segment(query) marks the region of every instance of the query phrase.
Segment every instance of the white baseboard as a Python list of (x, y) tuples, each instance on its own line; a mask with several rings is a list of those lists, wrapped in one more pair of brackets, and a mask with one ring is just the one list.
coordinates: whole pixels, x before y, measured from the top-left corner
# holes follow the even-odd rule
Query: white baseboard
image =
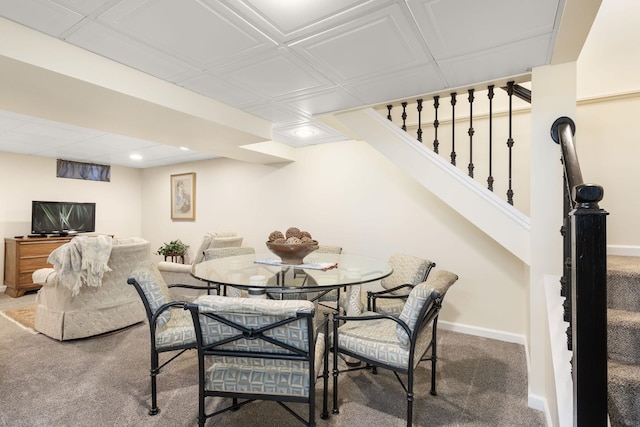
[(640, 257), (640, 246), (614, 245), (608, 245), (607, 248), (607, 255), (630, 256), (635, 256)]
[(547, 401), (544, 397), (537, 394), (532, 393), (528, 393), (528, 406), (532, 408), (540, 411), (544, 411), (546, 413), (548, 412), (548, 408)]
[(546, 426), (551, 427), (553, 426), (553, 421), (551, 418), (550, 412), (547, 399), (542, 396), (528, 392), (528, 405), (530, 408), (538, 410), (543, 412), (545, 416)]
[(525, 346), (526, 342), (525, 336), (517, 334), (507, 333), (507, 332), (483, 328), (473, 326), (454, 323), (438, 320), (438, 327), (442, 329), (477, 336), (508, 342), (515, 343)]
[[(524, 346), (527, 368), (527, 376), (530, 376), (530, 362), (528, 346), (525, 335), (509, 333), (501, 331), (467, 325), (458, 324), (444, 321), (438, 321), (438, 327), (445, 330), (493, 339), (506, 342), (515, 343)], [(543, 412), (547, 421), (546, 425), (551, 426), (550, 415), (547, 402), (544, 397), (528, 392), (528, 406), (533, 409)]]
[(0, 293), (4, 293), (7, 287), (5, 286), (7, 285), (0, 285)]

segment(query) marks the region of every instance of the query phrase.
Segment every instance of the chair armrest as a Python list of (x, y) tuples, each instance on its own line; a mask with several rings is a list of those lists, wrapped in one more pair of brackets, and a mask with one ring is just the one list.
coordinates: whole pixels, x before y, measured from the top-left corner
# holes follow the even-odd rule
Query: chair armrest
[(383, 314), (377, 314), (357, 316), (353, 316), (337, 315), (337, 314), (333, 316), (333, 337), (335, 345), (334, 345), (337, 349), (337, 342), (338, 324), (341, 320), (346, 322), (351, 321), (364, 321), (369, 320), (388, 319), (393, 321), (402, 327), (407, 334), (410, 340), (411, 338), (411, 331), (407, 323), (397, 317), (391, 315)]
[(414, 285), (408, 284), (403, 284), (393, 288), (387, 289), (381, 291), (375, 292), (371, 291), (367, 291), (367, 310), (372, 311), (376, 311), (376, 299), (406, 299), (409, 294), (390, 294), (395, 291), (406, 288), (413, 289)]
[(183, 301), (171, 301), (173, 302), (166, 303), (159, 307), (153, 315), (152, 315), (150, 323), (155, 327), (158, 317), (162, 315), (164, 312), (173, 308), (184, 308), (187, 302)]
[(393, 288), (387, 289), (380, 291), (372, 292), (374, 291), (368, 291), (368, 295), (374, 295), (378, 298), (394, 298), (398, 297), (405, 298), (409, 295), (407, 294), (409, 293), (400, 295), (394, 294), (392, 297), (391, 295), (385, 296), (384, 295), (395, 292), (395, 291), (406, 288), (412, 289), (416, 285), (408, 284), (403, 284)]
[(32, 280), (34, 284), (39, 284), (44, 286), (46, 285), (50, 286), (55, 284), (55, 278), (57, 277), (57, 273), (54, 268), (42, 268), (35, 270), (32, 274)]
[(357, 321), (374, 320), (386, 318), (392, 320), (397, 323), (405, 323), (398, 318), (391, 315), (383, 314), (379, 314), (371, 314), (356, 316), (351, 316), (334, 314), (333, 317), (334, 322), (341, 320), (344, 321)]
[(166, 286), (169, 288), (196, 289), (202, 291), (209, 291), (213, 289), (217, 289), (220, 287), (217, 285), (213, 285), (209, 282), (208, 281), (206, 285), (191, 285), (184, 283), (175, 283)]

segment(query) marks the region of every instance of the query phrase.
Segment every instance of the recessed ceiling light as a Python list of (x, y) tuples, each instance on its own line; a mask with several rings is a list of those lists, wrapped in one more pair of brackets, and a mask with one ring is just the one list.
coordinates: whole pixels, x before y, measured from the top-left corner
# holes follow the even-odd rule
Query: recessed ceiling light
[(294, 129), (293, 134), (301, 138), (308, 138), (314, 135), (315, 135), (315, 131), (313, 128), (306, 126), (308, 127), (303, 127), (295, 130)]
[(135, 160), (141, 160), (143, 159), (142, 155), (138, 154), (131, 154), (129, 157), (130, 159)]

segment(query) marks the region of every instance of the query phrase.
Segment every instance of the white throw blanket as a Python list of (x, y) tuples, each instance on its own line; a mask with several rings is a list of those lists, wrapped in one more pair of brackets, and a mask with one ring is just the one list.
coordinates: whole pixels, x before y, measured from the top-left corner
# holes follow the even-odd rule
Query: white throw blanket
[(103, 274), (111, 270), (108, 266), (112, 245), (112, 237), (101, 235), (96, 237), (78, 236), (56, 249), (49, 255), (48, 260), (54, 267), (57, 273), (57, 282), (71, 290), (72, 296), (76, 296), (82, 286), (89, 286), (96, 287), (101, 285)]

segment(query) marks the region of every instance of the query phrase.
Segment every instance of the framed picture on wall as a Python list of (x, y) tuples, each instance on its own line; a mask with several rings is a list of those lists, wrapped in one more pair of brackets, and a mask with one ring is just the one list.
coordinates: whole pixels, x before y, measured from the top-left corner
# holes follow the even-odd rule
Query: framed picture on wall
[(195, 204), (196, 200), (195, 185), (196, 173), (172, 174), (171, 177), (171, 220), (195, 220)]

